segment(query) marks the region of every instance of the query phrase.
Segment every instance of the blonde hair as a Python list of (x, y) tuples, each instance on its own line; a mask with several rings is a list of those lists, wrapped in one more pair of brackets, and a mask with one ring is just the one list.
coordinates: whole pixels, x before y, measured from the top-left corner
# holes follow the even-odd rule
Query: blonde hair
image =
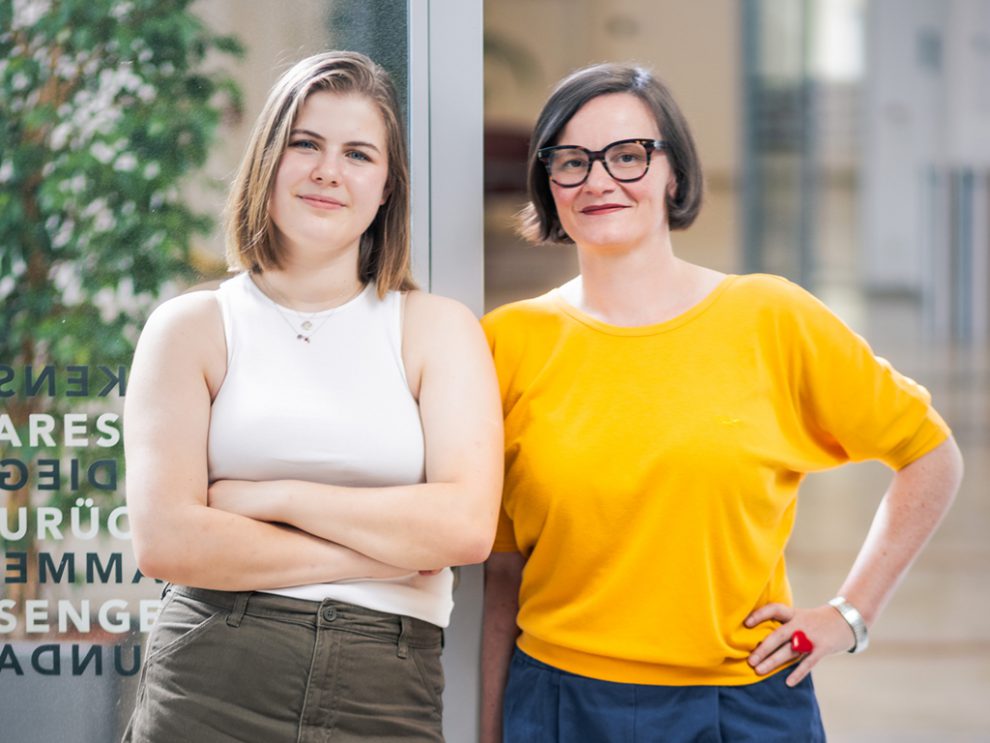
[(250, 136), (246, 151), (230, 191), (225, 212), (227, 261), (231, 268), (256, 272), (280, 268), (283, 256), (270, 213), (270, 202), (280, 160), (289, 143), (291, 128), (303, 103), (314, 92), (363, 95), (376, 105), (385, 123), (388, 175), (385, 190), (386, 199), (360, 241), (358, 275), (363, 283), (376, 281), (379, 297), (391, 290), (407, 290), (417, 288), (410, 271), (409, 222), (409, 176), (404, 132), (400, 119), (395, 89), (386, 71), (363, 54), (345, 51), (333, 51), (312, 56), (297, 63), (276, 82)]

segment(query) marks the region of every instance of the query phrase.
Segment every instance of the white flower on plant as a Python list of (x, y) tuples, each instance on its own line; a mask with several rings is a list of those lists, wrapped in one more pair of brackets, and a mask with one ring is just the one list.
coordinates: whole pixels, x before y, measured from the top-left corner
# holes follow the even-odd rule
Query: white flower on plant
[(51, 237), (51, 243), (53, 248), (58, 249), (64, 248), (70, 241), (73, 235), (75, 223), (72, 219), (67, 219), (61, 222), (57, 231)]
[(92, 218), (92, 233), (98, 233), (109, 232), (116, 225), (116, 221), (113, 212), (108, 203), (107, 199), (101, 197), (91, 202), (86, 206), (81, 215), (83, 219)]
[(33, 56), (34, 61), (43, 65), (50, 61), (52, 54), (50, 48), (40, 45), (34, 49)]
[(29, 110), (36, 107), (40, 99), (41, 91), (38, 87), (27, 92), (23, 99), (23, 106)]
[(18, 72), (11, 78), (11, 88), (15, 91), (23, 90), (28, 87), (30, 80), (26, 74), (22, 72)]
[(5, 276), (0, 279), (0, 300), (4, 299), (12, 292), (16, 285), (15, 280), (10, 276)]
[(114, 218), (113, 213), (107, 210), (97, 214), (93, 221), (93, 233), (104, 233), (112, 231), (116, 224), (116, 219)]
[[(122, 79), (113, 71), (104, 70), (98, 79), (99, 88), (95, 91), (84, 89), (78, 91), (73, 98), (68, 116), (78, 129), (78, 134), (72, 143), (75, 149), (83, 147), (97, 134), (110, 134), (116, 125), (124, 116), (120, 106), (116, 105), (116, 98), (123, 89), (122, 84), (132, 85), (133, 81), (125, 75)], [(89, 63), (83, 66), (85, 70)]]
[(78, 57), (74, 57), (67, 55), (57, 57), (55, 63), (55, 67), (54, 71), (56, 76), (64, 80), (73, 80), (80, 76), (81, 70), (81, 66)]
[(87, 189), (88, 180), (82, 174), (78, 174), (70, 178), (63, 180), (59, 185), (58, 189), (61, 193), (68, 194), (80, 194)]
[(126, 325), (122, 330), (122, 334), (127, 341), (133, 346), (136, 345), (140, 335), (141, 330), (140, 326), (132, 322)]
[(137, 298), (134, 291), (133, 279), (129, 276), (125, 276), (118, 282), (116, 294), (117, 303), (117, 307), (130, 313), (139, 308)]
[(156, 162), (150, 162), (145, 167), (143, 171), (143, 175), (146, 180), (152, 180), (158, 176), (161, 170), (160, 165)]
[(102, 70), (99, 77), (99, 93), (114, 98), (121, 91), (125, 90), (133, 92), (139, 88), (143, 81), (130, 67), (129, 63), (124, 63), (116, 68)]
[(57, 262), (48, 273), (53, 285), (58, 289), (62, 302), (67, 306), (75, 306), (80, 304), (86, 299), (82, 287), (81, 273), (75, 264), (68, 262)]
[(67, 144), (72, 133), (72, 125), (71, 121), (62, 121), (52, 130), (49, 139), (50, 147), (55, 150), (60, 150)]
[(152, 305), (147, 294), (136, 294), (132, 277), (123, 277), (115, 288), (109, 287), (102, 287), (90, 300), (98, 309), (102, 320), (107, 323), (112, 322), (122, 311), (126, 313), (133, 313), (137, 310), (148, 309)]
[(108, 209), (108, 203), (106, 197), (101, 197), (89, 202), (81, 214), (81, 217), (85, 219), (94, 216), (100, 212)]
[(106, 323), (111, 323), (118, 313), (115, 291), (108, 287), (103, 287), (93, 295), (90, 301), (99, 311), (101, 319)]
[(0, 163), (0, 184), (7, 183), (13, 179), (14, 173), (14, 167), (12, 161), (6, 160)]
[(13, 16), (11, 20), (11, 30), (27, 29), (31, 29), (44, 15), (48, 13), (51, 7), (51, 0), (14, 0), (13, 5)]
[(114, 170), (121, 172), (132, 172), (136, 169), (138, 162), (136, 156), (130, 152), (125, 152), (116, 158), (114, 165)]
[(119, 21), (124, 19), (132, 11), (133, 7), (132, 3), (128, 2), (119, 2), (114, 5), (111, 11), (112, 16)]
[(112, 161), (117, 154), (115, 149), (103, 141), (95, 141), (90, 148), (90, 154), (100, 162), (106, 164)]

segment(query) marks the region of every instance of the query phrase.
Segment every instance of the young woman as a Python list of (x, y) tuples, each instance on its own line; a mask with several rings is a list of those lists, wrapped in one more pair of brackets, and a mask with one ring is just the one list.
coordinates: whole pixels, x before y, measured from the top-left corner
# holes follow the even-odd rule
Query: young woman
[(394, 90), (382, 69), (360, 54), (333, 51), (300, 61), (275, 84), (252, 136), (228, 203), (228, 250), (231, 264), (242, 271), (215, 290), (185, 294), (156, 309), (144, 331), (134, 359), (125, 413), (128, 500), (138, 563), (144, 573), (172, 583), (147, 649), (136, 707), (125, 741), (442, 741), (440, 648), (452, 606), (450, 565), (478, 562), (487, 556), (496, 522), (501, 475), (501, 423), (495, 378), (483, 335), (470, 311), (455, 302), (415, 291), (409, 270), (407, 161)]
[[(601, 64), (577, 72), (559, 83), (540, 115), (531, 141), (527, 230), (532, 240), (574, 243), (581, 276), (541, 297), (505, 306), (484, 319), (501, 386), (506, 430), (505, 492), (495, 551), (486, 564), (483, 742), (573, 741), (819, 741), (825, 738), (808, 671), (828, 654), (865, 649), (868, 629), (953, 500), (961, 474), (959, 451), (925, 390), (893, 370), (815, 298), (783, 279), (767, 275), (727, 276), (675, 256), (670, 231), (689, 227), (701, 207), (701, 171), (687, 124), (670, 93), (649, 71), (631, 65)], [(794, 520), (797, 489), (805, 473), (861, 459), (880, 459), (896, 471), (858, 559), (833, 600), (811, 608), (793, 608), (783, 555)]]

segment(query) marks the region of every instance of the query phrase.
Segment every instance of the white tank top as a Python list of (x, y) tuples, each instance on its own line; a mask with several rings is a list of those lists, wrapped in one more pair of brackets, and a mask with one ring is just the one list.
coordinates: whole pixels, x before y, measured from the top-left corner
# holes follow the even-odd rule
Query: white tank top
[[(402, 325), (402, 295), (391, 291), (380, 301), (372, 284), (343, 306), (306, 318), (311, 322), (310, 343), (297, 338), (300, 315), (275, 303), (259, 290), (246, 272), (223, 283), (216, 292), (222, 314), (227, 348), (227, 374), (212, 406), (208, 453), (209, 479), (275, 480), (296, 479), (344, 486), (371, 487), (420, 483), (425, 481), (423, 433), (418, 406), (409, 389), (401, 353)], [(357, 580), (274, 589), (265, 592), (317, 601), (329, 598), (447, 626), (452, 606), (452, 572), (448, 568), (433, 576), (415, 574), (391, 580)]]

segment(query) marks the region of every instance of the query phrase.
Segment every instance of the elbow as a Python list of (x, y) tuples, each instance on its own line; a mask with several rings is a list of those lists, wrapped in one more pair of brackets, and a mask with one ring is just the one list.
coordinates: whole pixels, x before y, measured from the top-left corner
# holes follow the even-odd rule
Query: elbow
[(470, 523), (459, 529), (455, 552), (452, 556), (453, 560), (450, 564), (461, 565), (467, 565), (481, 563), (487, 559), (491, 552), (495, 535), (495, 524), (494, 519), (473, 519)]
[(964, 464), (962, 454), (954, 437), (950, 436), (947, 440), (919, 461), (931, 459), (933, 467), (929, 471), (928, 476), (933, 485), (930, 489), (942, 493), (942, 501), (947, 509), (955, 499), (962, 482), (964, 471)]
[(465, 565), (482, 563), (489, 557), (493, 543), (493, 535), (479, 535), (479, 537), (467, 542), (462, 546), (457, 564)]
[(142, 575), (147, 577), (167, 580), (170, 572), (168, 562), (163, 551), (155, 549), (145, 540), (136, 538), (132, 540), (133, 551), (138, 569)]
[(138, 569), (145, 577), (160, 579), (172, 582), (182, 582), (181, 578), (184, 574), (181, 555), (183, 550), (176, 549), (175, 545), (170, 543), (161, 533), (156, 531), (151, 534), (142, 533), (142, 529), (135, 529), (132, 538), (132, 547)]

